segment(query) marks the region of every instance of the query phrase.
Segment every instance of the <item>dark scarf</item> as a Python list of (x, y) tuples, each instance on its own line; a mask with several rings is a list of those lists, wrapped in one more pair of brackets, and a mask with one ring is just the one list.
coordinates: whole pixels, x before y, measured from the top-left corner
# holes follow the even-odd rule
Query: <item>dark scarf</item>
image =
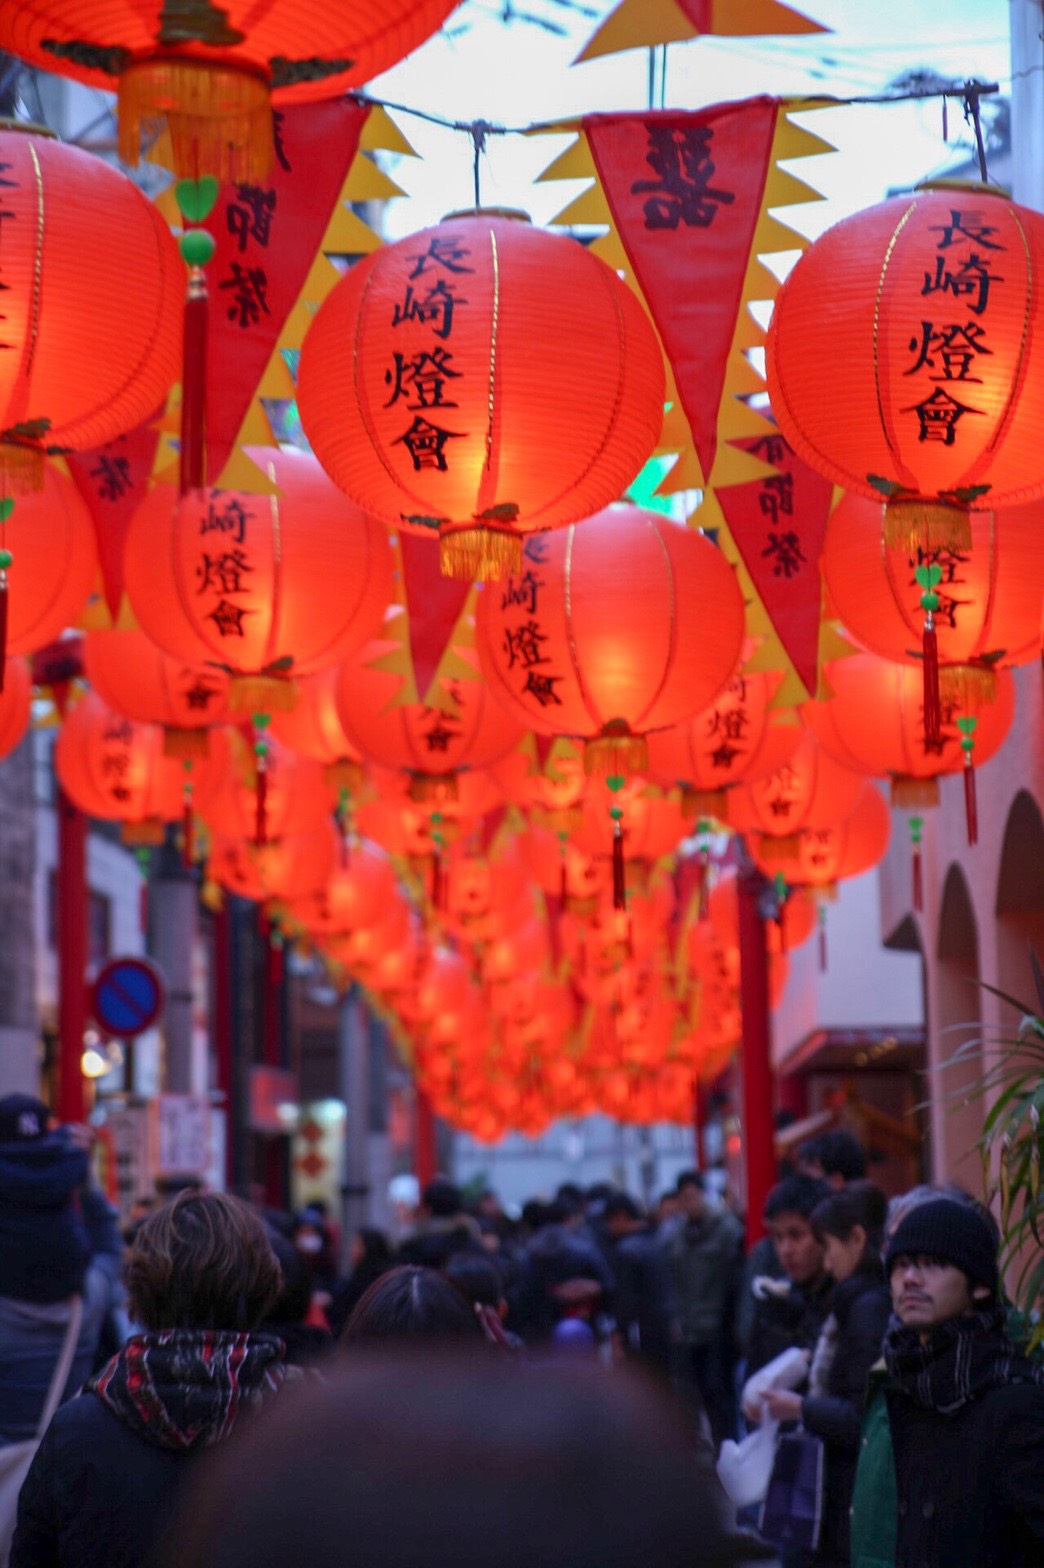
[(1021, 1356), (1005, 1332), (1005, 1313), (998, 1305), (968, 1316), (952, 1319), (933, 1328), (922, 1343), (921, 1331), (893, 1320), (884, 1342), (884, 1361), (897, 1387), (919, 1407), (948, 1415), (991, 1389), (1017, 1382), (1035, 1382), (1044, 1388), (1044, 1369)]
[(280, 1389), (286, 1377), (282, 1343), (275, 1335), (193, 1330), (174, 1330), (133, 1336), (102, 1372), (85, 1384), (124, 1425), (151, 1444), (181, 1454), (227, 1439), (244, 1410), (255, 1409)]

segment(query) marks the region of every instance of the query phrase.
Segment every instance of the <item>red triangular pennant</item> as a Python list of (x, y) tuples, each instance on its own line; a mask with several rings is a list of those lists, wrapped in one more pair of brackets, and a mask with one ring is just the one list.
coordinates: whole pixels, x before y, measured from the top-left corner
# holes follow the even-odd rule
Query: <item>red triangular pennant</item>
[(160, 436), (152, 424), (160, 415), (158, 409), (149, 421), (97, 448), (65, 455), (69, 472), (91, 515), (94, 524), (106, 603), (113, 621), (117, 617), (123, 590), (123, 560), (125, 540), (131, 519), (148, 490)]
[(583, 125), (616, 226), (671, 363), (703, 473), (709, 478), (717, 447), (718, 415), (744, 282), (770, 164), (779, 101), (762, 97), (688, 113), (662, 112), (586, 117)]
[(349, 99), (341, 98), (288, 106), (280, 112), (275, 159), (266, 186), (224, 183), (206, 226), (216, 241), (215, 255), (206, 272), (210, 298), (207, 346), (207, 478), (215, 484), (231, 453), (257, 387), (313, 263), (356, 152), (369, 109)]
[(437, 536), (401, 533), (400, 542), (411, 652), (418, 701), (425, 701), (471, 588), (471, 583), (441, 575), (439, 563), (439, 545)]
[(773, 465), (777, 472), (762, 479), (716, 489), (717, 498), (734, 542), (776, 632), (810, 698), (815, 698), (818, 681), (818, 653), (821, 598), (820, 560), (833, 492), (832, 484), (802, 462), (779, 433), (736, 442), (737, 446)]

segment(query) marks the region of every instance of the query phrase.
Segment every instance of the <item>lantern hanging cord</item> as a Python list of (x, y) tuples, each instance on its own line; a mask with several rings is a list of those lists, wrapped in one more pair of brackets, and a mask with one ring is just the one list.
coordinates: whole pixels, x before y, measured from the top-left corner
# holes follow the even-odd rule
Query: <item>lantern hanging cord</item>
[(986, 151), (981, 119), (981, 105), (980, 100), (983, 92), (991, 90), (977, 81), (969, 81), (964, 86), (965, 119), (973, 126), (981, 180), (985, 183), (989, 183)]
[(468, 127), (473, 145), (473, 169), (474, 203), (476, 210), (481, 207), (480, 190), (480, 160), (485, 147), (488, 134), (495, 129), (484, 120), (477, 120)]

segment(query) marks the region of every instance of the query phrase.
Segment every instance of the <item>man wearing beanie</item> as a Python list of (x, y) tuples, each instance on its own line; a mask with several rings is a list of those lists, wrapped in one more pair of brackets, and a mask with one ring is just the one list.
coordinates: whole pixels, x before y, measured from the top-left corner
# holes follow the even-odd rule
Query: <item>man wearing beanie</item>
[(895, 1568), (1033, 1568), (1044, 1563), (1044, 1369), (1020, 1356), (1005, 1333), (999, 1286), (997, 1237), (985, 1210), (945, 1196), (921, 1203), (905, 1215), (888, 1244), (884, 1259), (895, 1313), (884, 1342), (885, 1394), (894, 1458), (897, 1502)]

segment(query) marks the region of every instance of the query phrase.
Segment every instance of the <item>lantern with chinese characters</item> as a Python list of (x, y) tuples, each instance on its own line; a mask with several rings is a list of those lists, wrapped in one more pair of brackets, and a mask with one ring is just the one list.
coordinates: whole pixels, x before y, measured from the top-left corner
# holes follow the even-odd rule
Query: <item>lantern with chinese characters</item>
[(977, 810), (974, 763), (987, 760), (998, 751), (1010, 729), (1015, 709), (1015, 687), (1010, 672), (961, 664), (943, 670), (942, 720), (938, 742), (927, 741), (922, 724), (922, 685), (918, 670), (861, 653), (829, 664), (827, 673), (834, 695), (829, 701), (803, 705), (803, 718), (824, 749), (848, 767), (891, 779), (893, 804), (908, 807), (931, 806), (939, 800), (938, 777), (960, 771), (964, 778), (969, 844), (977, 841)]
[[(78, 619), (91, 589), (97, 568), (95, 537), (90, 514), (72, 482), (50, 462), (44, 468), (41, 490), (14, 500), (10, 497), (0, 497), (0, 656), (33, 652), (57, 638)], [(0, 690), (4, 665), (0, 661)]]
[(773, 411), (793, 450), (834, 482), (871, 498), (886, 497), (885, 541), (888, 546), (968, 548), (971, 538), (969, 506), (1006, 507), (1044, 495), (1038, 436), (1044, 416), (1044, 387), (1031, 369), (1044, 326), (1044, 216), (1014, 203), (996, 188), (939, 181), (856, 214), (826, 231), (800, 259), (778, 294), (767, 343), (766, 366)]
[(86, 678), (110, 707), (136, 721), (163, 725), (165, 733), (165, 749), (169, 755), (181, 757), (206, 755), (208, 728), (228, 719), (228, 676), (211, 664), (188, 664), (170, 657), (139, 629), (87, 632), (82, 645)]
[(217, 833), (213, 836), (207, 863), (207, 878), (234, 894), (256, 902), (305, 900), (322, 888), (331, 874), (335, 856), (335, 835), (331, 824), (324, 824), (303, 834), (290, 834), (276, 841), (259, 845), (251, 839)]
[[(20, 127), (8, 119), (0, 128), (0, 163), (3, 167), (3, 245), (0, 259), (4, 352), (0, 369), (0, 497), (39, 488), (48, 449), (91, 449), (143, 422), (160, 408), (178, 372), (184, 271), (171, 233), (158, 211), (128, 179), (100, 159), (61, 143), (37, 127)], [(0, 29), (0, 49), (12, 8), (5, 4)]]
[(728, 791), (735, 785), (772, 774), (785, 765), (800, 743), (802, 731), (795, 723), (775, 722), (769, 705), (782, 680), (781, 672), (735, 674), (713, 703), (692, 718), (648, 737), (650, 779), (666, 786), (681, 784), (691, 813), (727, 820)]
[(999, 511), (975, 511), (970, 516), (970, 541), (966, 548), (934, 542), (929, 528), (924, 542), (912, 550), (881, 547), (882, 504), (849, 494), (837, 507), (827, 528), (822, 570), (835, 610), (853, 637), (874, 655), (901, 662), (914, 662), (920, 652), (924, 681), (925, 733), (930, 743), (939, 741), (942, 687), (940, 666), (1022, 665), (1038, 655), (1041, 644), (1041, 606), (1044, 601), (1044, 506), (1041, 502)]
[(773, 774), (740, 787), (733, 793), (730, 809), (730, 823), (740, 831), (756, 830), (770, 837), (788, 840), (804, 829), (833, 826), (843, 820), (851, 810), (863, 786), (865, 769), (857, 771), (854, 764), (842, 765), (828, 748), (819, 744), (814, 735), (806, 732), (791, 759)]
[(238, 181), (262, 180), (273, 158), (273, 105), (336, 96), (379, 75), (425, 41), (453, 10), (453, 0), (354, 0), (268, 0), (262, 5), (240, 0), (134, 0), (133, 4), (116, 6), (73, 0), (6, 0), (0, 18), (0, 46), (43, 71), (66, 75), (95, 88), (119, 93), (119, 157), (130, 166), (138, 163), (143, 137), (148, 147), (162, 126), (169, 132), (176, 171), (187, 178), (207, 175)]
[(25, 659), (14, 658), (8, 661), (4, 679), (0, 684), (0, 758), (5, 757), (19, 744), (28, 729), (31, 712), (32, 686), (29, 669)]
[(233, 675), (232, 701), (248, 711), (293, 706), (294, 695), (288, 677), (313, 671), (342, 660), (377, 630), (391, 596), (393, 560), (385, 531), (351, 504), (329, 483), (316, 461), (302, 452), (254, 449), (250, 452), (278, 492), (265, 497), (232, 490), (197, 490), (179, 499), (172, 486), (157, 486), (134, 515), (126, 543), (125, 578), (128, 597), (143, 630), (171, 655), (192, 662), (213, 661)]
[(381, 248), (355, 265), (327, 297), (305, 339), (297, 383), (302, 421), (312, 447), (333, 478), (358, 504), (396, 528), (439, 530), (442, 571), (464, 578), (495, 577), (520, 568), (520, 541), (526, 534), (579, 521), (620, 495), (646, 461), (661, 430), (664, 391), (663, 358), (650, 322), (634, 294), (615, 273), (576, 241), (532, 227), (522, 215), (474, 212)]
[(126, 841), (145, 844), (162, 841), (165, 823), (177, 820), (183, 813), (184, 776), (181, 764), (165, 754), (162, 727), (137, 723), (110, 709), (95, 692), (88, 691), (64, 718), (55, 749), (55, 769), (63, 790), (88, 816), (122, 822)]

